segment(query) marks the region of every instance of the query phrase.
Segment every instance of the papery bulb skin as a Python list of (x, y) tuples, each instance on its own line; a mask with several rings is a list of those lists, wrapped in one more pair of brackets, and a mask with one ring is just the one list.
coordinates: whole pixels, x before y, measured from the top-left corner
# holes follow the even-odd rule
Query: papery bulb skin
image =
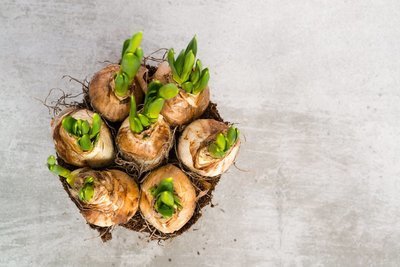
[[(102, 171), (98, 171), (87, 168), (82, 168), (72, 172), (75, 181), (73, 186), (68, 188), (71, 195), (79, 205), (81, 213), (88, 223), (102, 227), (107, 227), (115, 225), (127, 223), (135, 214), (137, 212), (139, 203), (139, 190), (135, 181), (123, 171), (111, 169)], [(79, 198), (79, 191), (84, 184), (87, 177), (93, 177), (94, 196), (88, 201), (84, 201)]]
[[(168, 164), (150, 172), (141, 185), (140, 210), (144, 218), (148, 222), (160, 231), (164, 233), (172, 233), (179, 230), (188, 222), (193, 215), (196, 205), (196, 192), (190, 180), (185, 173), (175, 166), (171, 164)], [(163, 179), (171, 176), (173, 180), (174, 190), (181, 203), (182, 208), (174, 213), (172, 217), (168, 218), (165, 218), (154, 209), (154, 204), (155, 200), (153, 195), (151, 193), (151, 189), (158, 185)]]
[(129, 96), (133, 93), (135, 97), (136, 103), (142, 103), (144, 95), (142, 87), (146, 85), (144, 78), (147, 69), (141, 66), (126, 96), (120, 97), (114, 93), (115, 84), (114, 79), (115, 74), (120, 70), (120, 65), (116, 64), (111, 64), (101, 70), (94, 75), (89, 85), (89, 96), (92, 107), (104, 117), (111, 122), (123, 121), (129, 114), (130, 105)]
[(147, 171), (152, 169), (159, 165), (167, 156), (172, 146), (173, 140), (173, 133), (170, 128), (161, 115), (160, 114), (157, 121), (147, 129), (140, 133), (135, 133), (131, 131), (128, 117), (121, 126), (116, 137), (116, 144), (123, 158), (129, 161), (134, 161), (141, 171)]
[(110, 131), (104, 121), (102, 121), (98, 139), (94, 144), (93, 148), (88, 151), (83, 151), (79, 145), (76, 138), (65, 130), (62, 125), (62, 120), (69, 115), (76, 119), (87, 120), (91, 125), (93, 120), (92, 118), (94, 114), (92, 111), (85, 109), (79, 109), (71, 108), (65, 110), (52, 121), (52, 131), (53, 139), (58, 156), (62, 158), (66, 163), (81, 167), (89, 166), (94, 168), (106, 166), (112, 163), (115, 157), (115, 152), (112, 137)]
[(214, 158), (208, 151), (208, 144), (214, 140), (217, 134), (228, 130), (229, 126), (221, 122), (211, 119), (200, 119), (193, 122), (186, 127), (181, 136), (178, 143), (178, 157), (183, 164), (192, 171), (202, 176), (213, 177), (220, 175), (228, 170), (228, 169), (234, 162), (240, 147), (240, 140), (238, 139), (234, 145), (227, 151), (223, 158)]

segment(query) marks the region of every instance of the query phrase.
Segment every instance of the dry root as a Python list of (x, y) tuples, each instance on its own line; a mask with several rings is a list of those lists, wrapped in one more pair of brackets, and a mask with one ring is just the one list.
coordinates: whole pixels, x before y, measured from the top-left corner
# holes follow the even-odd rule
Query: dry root
[[(70, 76), (63, 76), (63, 78), (68, 77), (70, 81), (74, 81), (82, 85), (82, 92), (74, 95), (75, 94), (65, 93), (63, 89), (58, 88), (54, 88), (50, 90), (48, 94), (44, 100), (36, 99), (39, 101), (46, 107), (48, 108), (49, 114), (55, 117), (63, 110), (66, 108), (84, 108), (92, 110), (88, 96), (88, 82), (86, 79), (82, 82)], [(62, 94), (55, 100), (50, 100), (57, 91)], [(75, 100), (78, 98), (82, 98), (82, 100)]]

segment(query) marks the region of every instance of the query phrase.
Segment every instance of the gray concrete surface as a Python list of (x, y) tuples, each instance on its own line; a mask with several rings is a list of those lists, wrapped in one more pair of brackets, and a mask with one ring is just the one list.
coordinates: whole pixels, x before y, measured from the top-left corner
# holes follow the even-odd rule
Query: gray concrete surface
[[(5, 266), (348, 266), (395, 266), (400, 264), (400, 118), (400, 1), (312, 1), (261, 0), (255, 1), (109, 1), (75, 0), (70, 1), (4, 0), (0, 4), (0, 141), (0, 265)], [(122, 39), (142, 28), (145, 34), (143, 47), (147, 53), (161, 47), (183, 47), (194, 33), (198, 34), (200, 58), (211, 70), (212, 97), (227, 120), (237, 122), (245, 137), (238, 164), (246, 173), (233, 168), (224, 176), (215, 193), (216, 208), (206, 208), (203, 217), (193, 229), (184, 235), (161, 246), (156, 243), (143, 241), (138, 235), (121, 228), (114, 230), (114, 240), (105, 244), (88, 228), (56, 178), (47, 171), (44, 164), (46, 158), (53, 150), (50, 134), (48, 111), (34, 98), (44, 99), (50, 88), (60, 88), (73, 92), (80, 91), (79, 85), (60, 79), (65, 73), (81, 79), (89, 77), (104, 65), (101, 61), (118, 59)]]

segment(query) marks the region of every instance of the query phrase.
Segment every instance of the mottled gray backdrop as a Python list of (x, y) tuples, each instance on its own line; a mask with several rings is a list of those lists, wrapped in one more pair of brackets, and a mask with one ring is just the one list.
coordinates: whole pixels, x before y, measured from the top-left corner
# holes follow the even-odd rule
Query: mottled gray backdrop
[[(0, 4), (0, 216), (0, 265), (9, 266), (249, 266), (395, 266), (400, 264), (400, 92), (400, 4), (399, 0), (387, 1), (244, 0), (196, 1), (110, 1), (74, 0), (70, 1), (2, 0)], [(232, 168), (223, 178), (215, 192), (215, 208), (207, 207), (202, 218), (189, 232), (173, 241), (160, 244), (139, 239), (145, 237), (118, 227), (113, 233), (114, 239), (104, 245), (88, 227), (62, 188), (58, 179), (47, 171), (44, 163), (48, 155), (54, 152), (50, 135), (48, 111), (36, 99), (43, 99), (52, 87), (76, 93), (80, 91), (80, 85), (61, 78), (65, 73), (80, 79), (89, 78), (104, 65), (105, 60), (116, 61), (119, 57), (122, 41), (137, 30), (144, 30), (143, 49), (148, 53), (162, 47), (182, 48), (197, 32), (200, 58), (211, 71), (212, 99), (217, 102), (225, 120), (238, 123), (245, 140), (237, 163), (244, 171)]]

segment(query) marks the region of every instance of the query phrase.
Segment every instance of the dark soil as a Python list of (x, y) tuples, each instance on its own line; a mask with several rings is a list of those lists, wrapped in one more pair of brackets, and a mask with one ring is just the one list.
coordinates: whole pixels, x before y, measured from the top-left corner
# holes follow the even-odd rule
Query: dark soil
[[(147, 233), (150, 240), (165, 240), (173, 238), (182, 234), (191, 228), (197, 221), (201, 217), (203, 208), (211, 203), (212, 199), (212, 194), (221, 176), (211, 178), (197, 175), (191, 172), (183, 166), (176, 156), (176, 143), (185, 127), (178, 127), (175, 131), (175, 142), (171, 150), (168, 158), (163, 164), (171, 163), (175, 165), (183, 170), (191, 180), (195, 188), (198, 199), (196, 209), (191, 219), (177, 232), (170, 234), (165, 234), (159, 231), (144, 220), (139, 210), (127, 223), (120, 226), (136, 232)], [(56, 114), (63, 108), (73, 106), (79, 108), (86, 108), (90, 110), (94, 110), (90, 104), (88, 89), (89, 84), (86, 82), (82, 82), (70, 77), (72, 81), (73, 79), (82, 85), (83, 93), (83, 98), (81, 102), (72, 102), (66, 103), (65, 93), (54, 106), (44, 104)], [(140, 173), (129, 164), (121, 164), (118, 154), (115, 163), (107, 167), (109, 169), (119, 169), (128, 173), (139, 184), (148, 172)], [(209, 119), (213, 119), (224, 122), (218, 111), (215, 103), (211, 102), (200, 118)], [(90, 227), (98, 231), (101, 238), (104, 242), (112, 239), (112, 227), (100, 227), (89, 224)], [(112, 123), (103, 119), (109, 127), (115, 139), (120, 123)], [(65, 190), (79, 209), (81, 205), (69, 194), (68, 185), (64, 178), (60, 177), (60, 180)], [(67, 164), (58, 156), (58, 164), (70, 170), (78, 169), (77, 167)], [(147, 79), (150, 82), (152, 75), (156, 72), (156, 67), (147, 65), (149, 71)], [(67, 98), (73, 100), (73, 96)]]

